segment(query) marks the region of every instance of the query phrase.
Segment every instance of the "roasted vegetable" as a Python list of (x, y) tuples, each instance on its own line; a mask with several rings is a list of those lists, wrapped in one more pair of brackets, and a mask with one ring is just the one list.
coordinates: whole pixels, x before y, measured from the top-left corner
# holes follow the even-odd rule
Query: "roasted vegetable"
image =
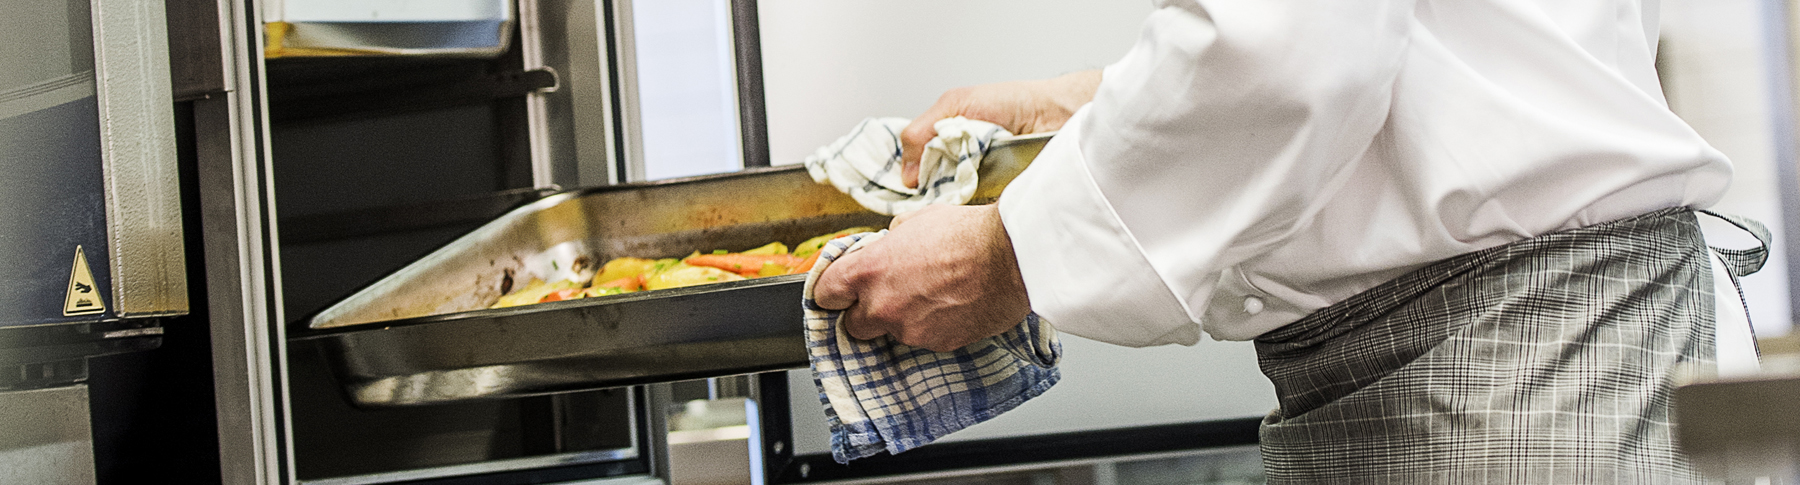
[(700, 285), (728, 281), (734, 281), (747, 279), (741, 275), (713, 267), (679, 264), (654, 273), (646, 278), (644, 286), (646, 290), (655, 290)]
[(644, 275), (639, 274), (595, 284), (592, 288), (613, 288), (623, 292), (640, 291), (643, 287)]
[(580, 298), (582, 293), (587, 289), (577, 288), (571, 288), (554, 291), (540, 299), (539, 303), (553, 302), (571, 299)]
[(815, 254), (823, 247), (823, 245), (836, 238), (859, 233), (876, 231), (876, 229), (868, 227), (853, 227), (829, 234), (816, 237), (803, 242), (793, 248), (792, 255), (801, 258), (806, 258)]
[(767, 262), (758, 270), (754, 276), (745, 275), (749, 277), (761, 277), (776, 276), (795, 273), (792, 267), (772, 262)]
[(592, 281), (603, 282), (609, 282), (629, 277), (639, 277), (648, 273), (656, 266), (657, 261), (648, 259), (627, 257), (613, 259), (604, 264), (600, 273), (594, 277)]
[(814, 251), (795, 267), (790, 270), (789, 274), (805, 273), (810, 271), (815, 264), (819, 257), (820, 252)]
[(772, 242), (768, 244), (754, 249), (744, 251), (739, 254), (754, 255), (784, 255), (789, 254), (788, 246), (780, 242)]
[(721, 269), (749, 277), (754, 277), (762, 273), (767, 265), (775, 265), (783, 268), (777, 274), (787, 274), (787, 269), (798, 265), (802, 259), (784, 254), (759, 254), (737, 253), (729, 254), (695, 255), (682, 260), (688, 265), (712, 267)]
[(565, 280), (552, 283), (547, 283), (540, 280), (534, 279), (524, 287), (510, 294), (501, 297), (491, 308), (499, 308), (531, 304), (540, 302), (543, 298), (556, 291), (568, 289), (580, 289), (582, 284), (569, 280)]
[(652, 290), (692, 286), (751, 278), (803, 273), (809, 270), (817, 259), (819, 249), (830, 240), (845, 235), (875, 230), (867, 227), (856, 227), (813, 238), (797, 246), (791, 255), (788, 246), (780, 242), (773, 242), (757, 248), (736, 253), (720, 250), (705, 255), (697, 251), (684, 258), (649, 259), (630, 257), (615, 258), (603, 265), (597, 274), (583, 281), (567, 280), (550, 283), (535, 279), (523, 287), (502, 297), (490, 308), (497, 308)]
[(640, 290), (634, 289), (627, 289), (619, 287), (601, 286), (595, 286), (582, 291), (576, 298), (580, 298), (601, 296), (614, 295), (634, 292)]

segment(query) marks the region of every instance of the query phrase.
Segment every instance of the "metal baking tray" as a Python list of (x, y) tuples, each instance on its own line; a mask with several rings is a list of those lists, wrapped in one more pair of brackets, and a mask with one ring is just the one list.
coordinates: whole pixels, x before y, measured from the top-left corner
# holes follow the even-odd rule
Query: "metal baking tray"
[[(522, 396), (806, 367), (800, 299), (805, 275), (791, 275), (489, 310), (510, 275), (522, 269), (525, 258), (567, 241), (581, 240), (600, 262), (615, 257), (677, 257), (698, 250), (745, 250), (776, 240), (792, 245), (814, 236), (853, 226), (885, 227), (888, 217), (868, 211), (830, 186), (814, 183), (802, 166), (788, 166), (717, 175), (584, 189), (548, 196), (504, 215), (322, 311), (288, 334), (297, 351), (321, 351), (353, 404), (366, 407), (419, 405)], [(974, 203), (990, 202), (1037, 154), (1051, 135), (1042, 133), (996, 141), (985, 158)]]

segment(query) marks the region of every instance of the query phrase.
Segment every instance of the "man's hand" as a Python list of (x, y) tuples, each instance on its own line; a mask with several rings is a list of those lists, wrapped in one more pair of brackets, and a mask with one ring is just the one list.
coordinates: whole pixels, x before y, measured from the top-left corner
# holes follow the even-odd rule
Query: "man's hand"
[(911, 123), (902, 133), (902, 179), (908, 187), (917, 187), (920, 159), (924, 146), (937, 134), (934, 125), (937, 121), (957, 116), (994, 123), (1017, 135), (1058, 130), (1083, 105), (1092, 100), (1101, 78), (1101, 70), (1092, 70), (1073, 73), (1047, 80), (1007, 82), (954, 89), (944, 93), (935, 104)]
[(815, 301), (826, 309), (846, 309), (842, 323), (853, 338), (870, 339), (886, 334), (907, 345), (947, 352), (1010, 329), (1027, 315), (1031, 309), (1012, 248), (995, 205), (977, 206), (933, 206), (895, 219), (885, 237), (830, 264), (814, 286)]

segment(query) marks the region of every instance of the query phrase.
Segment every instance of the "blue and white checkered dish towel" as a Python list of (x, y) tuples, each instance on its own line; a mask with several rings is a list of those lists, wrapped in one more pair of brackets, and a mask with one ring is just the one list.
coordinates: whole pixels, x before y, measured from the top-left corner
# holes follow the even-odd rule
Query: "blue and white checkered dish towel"
[(935, 122), (938, 136), (928, 142), (921, 157), (918, 188), (907, 188), (902, 180), (900, 133), (912, 121), (904, 118), (869, 118), (862, 121), (847, 135), (819, 149), (804, 161), (815, 182), (831, 184), (852, 197), (865, 207), (885, 215), (894, 215), (919, 209), (931, 204), (964, 204), (972, 198), (978, 184), (977, 171), (984, 153), (994, 139), (1011, 136), (1010, 132), (993, 123), (954, 117)]
[(1059, 378), (1060, 343), (1052, 326), (1032, 313), (1015, 328), (952, 352), (939, 352), (903, 345), (886, 337), (865, 341), (853, 338), (838, 325), (841, 312), (819, 308), (813, 299), (813, 285), (823, 270), (841, 255), (879, 240), (887, 231), (846, 236), (826, 243), (804, 286), (804, 313), (809, 357), (831, 430), (833, 458), (841, 464), (885, 451), (895, 455), (1004, 413), (1048, 390)]

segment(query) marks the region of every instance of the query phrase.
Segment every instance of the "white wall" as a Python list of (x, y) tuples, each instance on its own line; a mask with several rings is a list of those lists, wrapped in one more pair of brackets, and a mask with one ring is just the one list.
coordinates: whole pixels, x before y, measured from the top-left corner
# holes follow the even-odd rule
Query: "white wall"
[(645, 178), (650, 180), (736, 171), (742, 168), (736, 93), (736, 68), (732, 50), (729, 3), (722, 0), (656, 0), (633, 2), (632, 7), (638, 98)]
[(798, 163), (814, 149), (845, 134), (862, 118), (874, 116), (914, 117), (927, 108), (947, 89), (974, 84), (1051, 77), (1068, 72), (1104, 67), (1121, 57), (1134, 43), (1141, 23), (1151, 10), (1150, 1), (1036, 0), (761, 0), (759, 12), (771, 160), (773, 164)]
[[(1751, 319), (1761, 336), (1786, 335), (1792, 326), (1781, 209), (1777, 193), (1775, 113), (1771, 96), (1768, 36), (1764, 28), (1764, 4), (1770, 0), (1665, 0), (1663, 7), (1662, 75), (1671, 110), (1690, 123), (1703, 137), (1732, 160), (1736, 172), (1730, 192), (1712, 209), (1757, 219), (1770, 227), (1776, 238), (1771, 257), (1762, 271), (1743, 279), (1745, 298), (1749, 304)], [(1708, 238), (1717, 246), (1748, 247), (1755, 243), (1727, 225), (1707, 223)]]

